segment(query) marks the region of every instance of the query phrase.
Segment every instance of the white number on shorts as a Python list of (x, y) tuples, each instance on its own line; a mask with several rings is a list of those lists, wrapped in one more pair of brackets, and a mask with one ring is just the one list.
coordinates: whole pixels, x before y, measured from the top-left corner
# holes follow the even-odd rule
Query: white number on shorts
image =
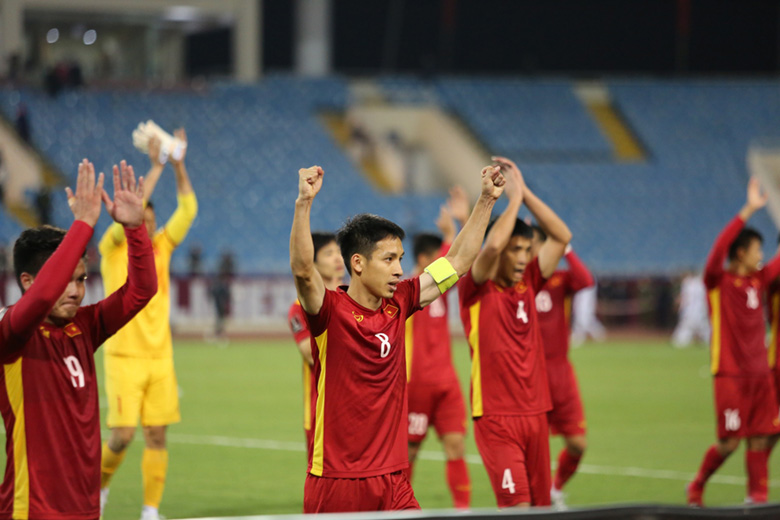
[(511, 471), (508, 467), (504, 471), (502, 481), (502, 489), (508, 489), (511, 494), (515, 494), (515, 484), (512, 477)]
[(381, 341), (380, 348), (380, 358), (384, 358), (388, 356), (390, 352), (391, 346), (388, 335), (384, 333), (378, 333), (374, 335)]
[(524, 324), (525, 323), (527, 324), (529, 320), (528, 321), (528, 316), (524, 308), (524, 301), (519, 301), (518, 304), (517, 314), (516, 318), (522, 320)]
[(553, 303), (550, 294), (545, 289), (537, 294), (535, 301), (537, 310), (539, 312), (546, 313), (552, 311)]
[(78, 359), (74, 356), (68, 356), (63, 359), (71, 375), (71, 382), (75, 388), (83, 388), (85, 385), (85, 379), (83, 370)]
[(409, 426), (408, 431), (409, 435), (425, 435), (428, 427), (428, 418), (426, 414), (420, 413), (416, 413), (410, 412), (408, 416), (409, 420)]
[(725, 427), (726, 431), (739, 431), (741, 424), (741, 420), (739, 414), (739, 409), (727, 409), (724, 411), (725, 423)]
[(747, 290), (747, 309), (758, 309), (760, 304), (757, 291), (755, 287), (747, 287), (746, 292)]

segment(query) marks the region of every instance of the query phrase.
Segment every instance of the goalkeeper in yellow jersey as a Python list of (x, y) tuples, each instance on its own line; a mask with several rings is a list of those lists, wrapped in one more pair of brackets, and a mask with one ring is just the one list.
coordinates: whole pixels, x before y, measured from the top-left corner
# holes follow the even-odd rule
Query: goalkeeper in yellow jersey
[[(152, 167), (145, 180), (145, 199), (144, 221), (153, 245), (158, 284), (158, 291), (147, 306), (105, 344), (105, 369), (110, 437), (102, 448), (101, 515), (108, 497), (110, 480), (123, 460), (140, 418), (145, 441), (142, 466), (144, 496), (141, 520), (156, 520), (167, 474), (168, 454), (166, 447), (166, 426), (180, 421), (178, 390), (174, 368), (170, 322), (170, 263), (172, 252), (184, 239), (196, 216), (197, 200), (185, 167), (186, 135), (182, 129), (175, 133), (184, 145), (170, 151), (160, 149), (160, 141), (154, 136), (147, 145)], [(111, 294), (123, 284), (127, 277), (127, 242), (121, 225), (112, 224), (100, 240), (101, 271), (106, 295)], [(156, 217), (153, 205), (148, 201), (163, 170), (166, 155), (175, 172), (178, 207), (163, 228), (156, 229)]]

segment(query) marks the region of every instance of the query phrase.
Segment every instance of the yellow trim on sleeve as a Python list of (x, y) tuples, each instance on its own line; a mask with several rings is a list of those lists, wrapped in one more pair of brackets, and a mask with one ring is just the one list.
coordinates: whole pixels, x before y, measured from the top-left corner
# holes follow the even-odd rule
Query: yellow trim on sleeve
[(481, 383), (481, 369), (480, 356), (479, 333), (479, 321), (481, 302), (477, 302), (469, 308), (471, 328), (468, 339), (472, 349), (471, 383), (472, 385), (472, 417), (480, 417), (483, 415), (483, 407)]
[(312, 467), (310, 473), (316, 476), (322, 476), (323, 472), (324, 450), (324, 419), (326, 364), (327, 348), (327, 328), (322, 334), (315, 339), (318, 347), (320, 366), (320, 372), (317, 384), (318, 392), (316, 407), (314, 442), (312, 456)]
[(7, 393), (15, 419), (12, 435), (14, 459), (14, 481), (13, 516), (14, 520), (27, 520), (29, 516), (29, 499), (30, 489), (27, 454), (25, 417), (24, 412), (24, 394), (22, 382), (22, 357), (15, 362), (4, 366)]
[(411, 379), (411, 372), (414, 346), (413, 341), (413, 324), (414, 314), (406, 320), (405, 329), (405, 349), (406, 371), (406, 380), (408, 384)]
[(164, 228), (167, 235), (174, 245), (180, 244), (186, 236), (193, 222), (197, 215), (198, 207), (197, 200), (194, 192), (177, 195), (177, 208), (166, 224)]
[(311, 368), (305, 360), (303, 362), (303, 380), (304, 402), (304, 427), (305, 431), (311, 430)]
[(780, 321), (780, 292), (773, 295), (771, 303), (771, 327), (770, 342), (768, 352), (768, 363), (771, 368), (774, 368), (777, 361), (778, 325)]
[(711, 311), (711, 324), (712, 328), (711, 335), (711, 371), (713, 375), (717, 374), (719, 368), (721, 345), (721, 326), (720, 289), (717, 288), (710, 291), (708, 295), (710, 301)]
[(441, 294), (443, 294), (449, 289), (456, 284), (459, 278), (457, 272), (448, 260), (444, 257), (440, 257), (424, 269), (424, 271), (431, 275), (438, 287)]

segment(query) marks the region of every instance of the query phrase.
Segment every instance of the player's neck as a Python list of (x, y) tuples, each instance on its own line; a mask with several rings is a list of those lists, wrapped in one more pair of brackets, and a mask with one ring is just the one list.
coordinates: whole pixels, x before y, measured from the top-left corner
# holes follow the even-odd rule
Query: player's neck
[(750, 270), (741, 262), (735, 261), (737, 262), (730, 262), (728, 267), (728, 271), (737, 276), (748, 276), (754, 273)]
[(352, 299), (360, 305), (368, 309), (375, 310), (381, 308), (382, 298), (373, 294), (363, 285), (358, 281), (360, 280), (353, 277), (348, 288), (347, 293)]
[(342, 278), (337, 277), (333, 278), (322, 279), (326, 288), (326, 289), (334, 291), (338, 289), (339, 286), (343, 285), (343, 281)]
[(52, 316), (47, 316), (44, 320), (44, 322), (55, 327), (61, 328), (68, 324), (72, 320), (68, 319), (59, 318)]

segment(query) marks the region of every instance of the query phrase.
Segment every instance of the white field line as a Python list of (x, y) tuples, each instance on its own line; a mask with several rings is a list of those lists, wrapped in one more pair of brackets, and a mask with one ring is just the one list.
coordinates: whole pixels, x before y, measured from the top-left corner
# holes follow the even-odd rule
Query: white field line
[[(260, 439), (231, 437), (181, 434), (169, 434), (167, 437), (170, 442), (178, 444), (206, 445), (238, 448), (282, 451), (305, 452), (305, 444), (301, 442), (291, 442)], [(690, 482), (696, 474), (679, 471), (652, 469), (637, 467), (624, 467), (581, 464), (577, 471), (585, 474), (634, 477)], [(746, 481), (745, 477), (714, 474), (709, 482), (724, 484), (745, 486)], [(418, 458), (426, 460), (445, 461), (443, 453), (435, 451), (419, 451)], [(482, 461), (479, 455), (466, 455), (466, 461), (470, 464), (481, 465)], [(771, 480), (770, 486), (780, 486), (780, 480)]]

